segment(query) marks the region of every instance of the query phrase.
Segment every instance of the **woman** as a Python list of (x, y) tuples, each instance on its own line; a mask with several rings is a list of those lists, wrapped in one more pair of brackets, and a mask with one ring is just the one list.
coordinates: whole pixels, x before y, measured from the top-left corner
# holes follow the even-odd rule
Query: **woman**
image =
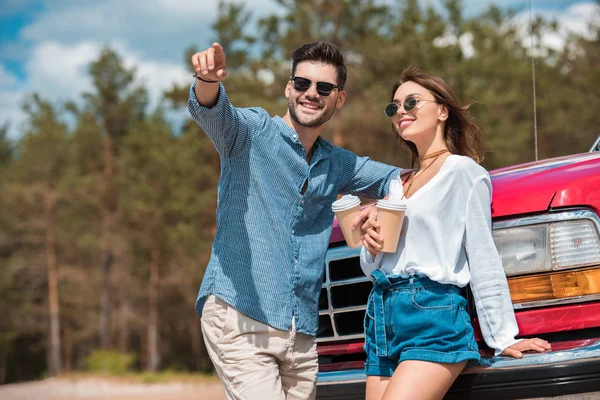
[(487, 171), (479, 165), (483, 158), (481, 132), (448, 84), (441, 79), (411, 67), (404, 70), (400, 81), (392, 89), (392, 102), (384, 110), (392, 120), (394, 130), (411, 151), (413, 164), (418, 160), (418, 169), (403, 178), (404, 195), (408, 204), (396, 253), (379, 253), (384, 240), (378, 233), (378, 223), (370, 219), (363, 226), (363, 246), (360, 262), (363, 270), (374, 282), (365, 317), (365, 339), (367, 386), (367, 400), (382, 399), (441, 399), (466, 365), (479, 363), (480, 358), (464, 300), (459, 289), (470, 283), (484, 340), (497, 354), (521, 358), (523, 351), (545, 352), (552, 348), (547, 341), (539, 339), (515, 340), (518, 331), (505, 275), (491, 235), (491, 182)]

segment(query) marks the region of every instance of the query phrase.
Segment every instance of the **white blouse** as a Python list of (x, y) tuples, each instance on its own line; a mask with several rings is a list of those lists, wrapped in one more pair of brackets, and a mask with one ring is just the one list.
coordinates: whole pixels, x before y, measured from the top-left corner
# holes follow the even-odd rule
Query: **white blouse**
[(463, 287), (470, 283), (476, 306), (479, 322), (485, 341), (498, 355), (507, 347), (519, 341), (514, 339), (518, 331), (505, 273), (491, 233), (491, 182), (488, 172), (468, 156), (450, 155), (444, 162), (438, 173), (408, 199), (408, 204), (396, 253), (380, 253), (374, 260), (364, 246), (361, 251), (360, 262), (364, 273), (370, 277), (372, 271), (379, 269), (387, 275), (422, 274), (437, 282)]

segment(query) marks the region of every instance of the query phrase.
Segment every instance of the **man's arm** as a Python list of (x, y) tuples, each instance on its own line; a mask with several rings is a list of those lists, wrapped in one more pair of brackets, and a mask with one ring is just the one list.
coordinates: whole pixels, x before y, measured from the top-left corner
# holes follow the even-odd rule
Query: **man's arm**
[(219, 82), (225, 79), (227, 75), (226, 68), (226, 59), (224, 51), (220, 44), (214, 42), (212, 46), (204, 51), (194, 54), (191, 59), (198, 78), (195, 88), (195, 94), (199, 104), (208, 108), (214, 107), (217, 103), (219, 90)]
[(227, 76), (226, 70), (225, 57), (222, 47), (218, 43), (214, 43), (212, 47), (202, 52), (196, 53), (191, 60), (196, 71), (196, 81), (192, 84), (188, 106), (189, 111), (192, 117), (208, 136), (221, 157), (227, 158), (231, 157), (239, 150), (246, 146), (251, 130), (259, 125), (264, 116), (258, 110), (248, 109), (237, 109), (230, 104), (221, 81)]
[(338, 156), (336, 163), (340, 166), (340, 194), (353, 194), (358, 196), (379, 199), (384, 197), (387, 193), (391, 180), (398, 179), (402, 169), (371, 160), (367, 157), (360, 157), (349, 151), (341, 148), (337, 148)]
[[(341, 180), (340, 193), (345, 194), (350, 193), (359, 196), (380, 199), (385, 197), (389, 189), (390, 182), (394, 179), (399, 179), (399, 177), (405, 170), (371, 160), (367, 157), (360, 157), (353, 153), (344, 149), (338, 148), (340, 165), (342, 165), (341, 172)], [(361, 229), (361, 237), (363, 244), (372, 254), (379, 252), (381, 248), (382, 238), (378, 233), (379, 225), (377, 221), (377, 211), (375, 206), (367, 206), (355, 217), (352, 223), (352, 230)]]

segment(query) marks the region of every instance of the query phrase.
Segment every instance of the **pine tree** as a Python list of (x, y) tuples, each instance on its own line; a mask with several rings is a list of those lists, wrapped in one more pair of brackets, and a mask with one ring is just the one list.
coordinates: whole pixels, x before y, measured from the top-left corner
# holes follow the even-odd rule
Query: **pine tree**
[(111, 347), (111, 332), (112, 291), (111, 272), (116, 256), (115, 250), (118, 232), (117, 212), (119, 197), (115, 183), (118, 149), (120, 141), (127, 133), (132, 124), (143, 119), (147, 102), (147, 94), (146, 89), (135, 84), (135, 71), (125, 67), (121, 58), (115, 51), (109, 48), (105, 48), (97, 59), (90, 66), (90, 73), (93, 79), (94, 87), (94, 92), (85, 94), (87, 110), (95, 116), (101, 129), (103, 140), (104, 163), (101, 202), (100, 206), (102, 219), (102, 248), (101, 269), (103, 276), (101, 299), (100, 326), (100, 341), (103, 348)]

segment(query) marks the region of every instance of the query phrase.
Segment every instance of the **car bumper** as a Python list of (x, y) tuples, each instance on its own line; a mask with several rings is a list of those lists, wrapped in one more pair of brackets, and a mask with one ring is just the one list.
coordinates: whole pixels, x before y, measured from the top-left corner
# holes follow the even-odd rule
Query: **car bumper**
[[(450, 399), (508, 399), (553, 396), (600, 391), (600, 338), (576, 342), (571, 345), (553, 343), (553, 347), (564, 347), (564, 349), (541, 354), (527, 354), (522, 360), (503, 357), (494, 357), (484, 360), (481, 365), (466, 369), (455, 382), (445, 398)], [(320, 372), (318, 378), (317, 399), (365, 399), (365, 375), (362, 369), (340, 371)]]

